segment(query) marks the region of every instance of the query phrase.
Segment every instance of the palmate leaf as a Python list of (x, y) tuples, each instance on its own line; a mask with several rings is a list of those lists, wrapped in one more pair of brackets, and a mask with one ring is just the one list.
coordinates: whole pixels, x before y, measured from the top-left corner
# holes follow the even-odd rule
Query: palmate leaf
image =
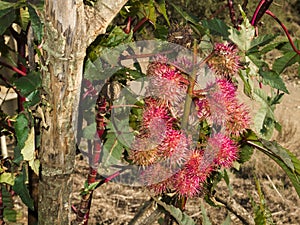
[(107, 132), (109, 133), (106, 136), (106, 140), (103, 145), (103, 148), (101, 152), (101, 166), (107, 168), (112, 165), (119, 164), (120, 164), (121, 160), (122, 160), (122, 156), (124, 149), (123, 145), (120, 143), (115, 133), (111, 132)]
[(199, 23), (199, 19), (194, 16), (186, 12), (178, 6), (172, 3), (169, 4), (172, 5), (176, 11), (177, 12), (188, 22), (192, 24), (192, 25), (196, 30), (199, 34), (203, 34), (203, 35), (205, 34), (205, 30)]
[(176, 220), (179, 225), (196, 225), (195, 221), (189, 216), (185, 213), (180, 210), (181, 209), (174, 207), (176, 206), (166, 204), (166, 203), (154, 197), (152, 198), (169, 213)]
[(273, 63), (272, 69), (278, 73), (279, 74), (281, 74), (284, 70), (286, 68), (298, 62), (300, 63), (300, 55), (295, 52), (291, 50), (292, 51), (287, 52), (281, 57), (275, 60), (274, 65)]
[(202, 224), (205, 225), (212, 225), (212, 223), (211, 223), (209, 218), (206, 212), (206, 210), (202, 202), (201, 205), (202, 219), (203, 217), (202, 222)]
[(255, 32), (255, 29), (250, 23), (241, 7), (240, 6), (240, 10), (243, 18), (243, 22), (240, 27), (240, 30), (234, 29), (236, 28), (231, 28), (229, 32), (230, 32), (229, 39), (239, 47), (239, 49), (245, 52), (246, 52), (250, 49), (252, 40), (253, 40)]
[(13, 23), (16, 18), (15, 10), (13, 9), (9, 11), (7, 11), (9, 12), (1, 17), (0, 18), (0, 35), (3, 35), (8, 27)]
[(255, 117), (254, 118), (254, 125), (255, 129), (261, 137), (268, 139), (272, 136), (273, 133), (275, 117), (274, 112), (275, 106), (271, 104), (270, 100), (271, 100), (263, 90), (259, 89), (254, 89), (253, 94), (254, 99), (259, 102), (260, 102), (262, 106), (261, 107), (256, 113)]
[(36, 36), (38, 43), (40, 43), (42, 42), (43, 30), (43, 24), (38, 15), (36, 11), (37, 11), (37, 9), (34, 5), (30, 4), (28, 4), (28, 11), (30, 16), (31, 24), (31, 25), (33, 29), (34, 33)]
[(269, 43), (274, 40), (277, 36), (275, 35), (269, 34), (265, 34), (267, 35), (261, 35), (256, 37), (251, 41), (249, 51), (248, 49), (248, 53), (253, 52), (259, 51), (259, 49), (258, 48), (263, 46)]
[(24, 165), (23, 168), (20, 174), (16, 177), (15, 182), (13, 186), (13, 190), (19, 195), (25, 205), (32, 210), (34, 210), (34, 204), (32, 199), (29, 193), (29, 191), (27, 185), (26, 186), (27, 179), (26, 170)]
[(170, 26), (170, 22), (168, 17), (166, 8), (166, 4), (165, 0), (157, 0), (155, 3), (155, 5), (159, 13), (161, 13), (164, 17), (168, 25)]
[(299, 197), (300, 197), (300, 160), (292, 153), (287, 149), (283, 148), (281, 145), (274, 141), (270, 141), (263, 139), (258, 140), (260, 141), (253, 142), (255, 143), (251, 146), (254, 146), (275, 161), (284, 171), (287, 175), (291, 181)]
[(221, 36), (225, 38), (228, 38), (229, 34), (230, 35), (229, 31), (230, 27), (222, 20), (217, 19), (213, 19), (211, 20), (202, 20), (201, 22), (203, 26), (209, 30), (211, 34)]
[(261, 89), (254, 89), (253, 94), (253, 96), (256, 101), (261, 103), (261, 107), (256, 113), (254, 120), (254, 126), (260, 137), (267, 139), (271, 138), (272, 134), (273, 134), (274, 128), (279, 129), (280, 129), (280, 125), (278, 123), (275, 118), (274, 111), (276, 107), (276, 105), (280, 103), (283, 95), (285, 93), (274, 93), (273, 96), (269, 96)]
[(260, 70), (259, 73), (263, 79), (263, 83), (271, 86), (272, 87), (282, 91), (288, 94), (289, 93), (284, 82), (278, 73), (274, 71), (266, 71)]
[(27, 74), (27, 75), (20, 78), (15, 81), (14, 84), (19, 91), (20, 89), (21, 94), (24, 96), (26, 96), (40, 88), (42, 84), (42, 81), (40, 72), (37, 72), (33, 71)]
[(27, 139), (29, 132), (29, 122), (27, 118), (24, 114), (19, 114), (16, 119), (16, 121), (14, 124), (16, 134), (17, 142), (17, 148), (18, 146), (21, 150), (23, 148)]
[(89, 140), (93, 140), (95, 138), (96, 130), (96, 123), (93, 123), (87, 126), (83, 129), (83, 137)]
[(5, 186), (2, 186), (1, 190), (2, 192), (2, 200), (4, 208), (4, 218), (9, 222), (16, 222), (17, 220), (17, 212), (13, 209), (14, 207), (14, 201), (13, 201), (11, 193), (7, 190)]

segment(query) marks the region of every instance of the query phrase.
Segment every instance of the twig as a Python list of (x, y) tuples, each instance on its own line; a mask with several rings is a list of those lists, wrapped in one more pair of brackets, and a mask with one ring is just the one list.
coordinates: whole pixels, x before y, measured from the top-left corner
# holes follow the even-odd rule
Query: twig
[(234, 6), (233, 5), (233, 1), (231, 0), (229, 0), (227, 1), (230, 15), (231, 21), (234, 27), (237, 28), (238, 28), (237, 20), (235, 14)]
[(297, 49), (289, 33), (287, 28), (285, 26), (279, 19), (279, 18), (274, 15), (270, 10), (266, 10), (266, 12), (265, 13), (269, 15), (276, 20), (283, 29), (293, 49), (296, 53), (300, 55), (300, 50)]
[(273, 182), (268, 174), (266, 174), (267, 178), (271, 184), (273, 188), (283, 201), (285, 201), (285, 200), (281, 194), (278, 190)]
[(10, 69), (14, 71), (23, 76), (26, 76), (27, 74), (27, 73), (21, 70), (16, 67), (10, 65), (5, 62), (1, 61), (0, 60), (0, 65), (5, 66), (5, 67)]
[(216, 196), (215, 199), (219, 202), (223, 204), (226, 209), (227, 209), (235, 215), (242, 221), (244, 225), (255, 225), (255, 222), (253, 218), (245, 208), (238, 203), (231, 197), (230, 196), (226, 199), (219, 196)]

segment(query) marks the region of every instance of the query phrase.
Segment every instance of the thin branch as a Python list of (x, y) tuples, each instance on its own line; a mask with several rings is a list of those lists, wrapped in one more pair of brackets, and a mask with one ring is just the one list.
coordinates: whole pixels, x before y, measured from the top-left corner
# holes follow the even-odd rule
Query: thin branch
[(223, 204), (226, 209), (227, 209), (235, 215), (242, 221), (244, 225), (255, 225), (255, 222), (253, 218), (245, 208), (238, 203), (231, 197), (230, 196), (226, 198), (226, 199), (219, 196), (216, 196), (215, 199), (219, 202)]
[(255, 11), (251, 20), (251, 24), (252, 26), (256, 26), (259, 21), (268, 9), (272, 3), (274, 1), (272, 0), (261, 0)]
[(266, 14), (270, 15), (270, 16), (276, 20), (283, 29), (293, 49), (296, 53), (300, 55), (300, 50), (297, 49), (289, 33), (287, 28), (285, 26), (279, 19), (279, 18), (274, 15), (270, 10), (266, 10)]
[(0, 61), (0, 65), (5, 66), (5, 67), (10, 69), (14, 71), (23, 76), (26, 76), (27, 74), (27, 73), (19, 69), (18, 68), (8, 64), (6, 62)]
[(238, 28), (237, 20), (235, 14), (234, 5), (233, 7), (233, 2), (232, 0), (228, 0), (227, 3), (229, 10), (231, 21), (234, 27), (237, 28)]

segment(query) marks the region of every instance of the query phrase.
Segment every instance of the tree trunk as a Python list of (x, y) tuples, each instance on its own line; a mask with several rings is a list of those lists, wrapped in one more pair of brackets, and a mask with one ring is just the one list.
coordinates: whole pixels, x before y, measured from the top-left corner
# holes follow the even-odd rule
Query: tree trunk
[(45, 92), (45, 97), (48, 104), (43, 110), (48, 127), (42, 131), (41, 146), (41, 151), (39, 157), (41, 161), (41, 174), (39, 186), (39, 203), (38, 207), (39, 221), (39, 225), (48, 224), (65, 225), (70, 224), (70, 214), (71, 210), (70, 197), (72, 190), (72, 179), (71, 175), (74, 169), (75, 151), (74, 127), (72, 121), (76, 114), (78, 104), (81, 85), (83, 65), (86, 49), (91, 42), (100, 34), (104, 33), (108, 25), (126, 2), (128, 0), (98, 0), (94, 7), (84, 5), (82, 0), (45, 0), (45, 5), (44, 12), (42, 16), (45, 27), (44, 32), (44, 42), (43, 46), (46, 68), (43, 72), (43, 85)]

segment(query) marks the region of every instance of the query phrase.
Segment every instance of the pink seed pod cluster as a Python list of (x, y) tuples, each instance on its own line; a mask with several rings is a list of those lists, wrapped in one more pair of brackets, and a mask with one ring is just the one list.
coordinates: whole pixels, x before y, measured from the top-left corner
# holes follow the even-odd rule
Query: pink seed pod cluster
[(208, 85), (206, 89), (208, 94), (205, 99), (196, 99), (195, 103), (197, 107), (199, 119), (203, 118), (203, 115), (206, 115), (206, 118), (210, 119), (213, 124), (222, 125), (225, 129), (225, 133), (229, 135), (238, 136), (244, 132), (250, 125), (250, 120), (249, 111), (243, 103), (240, 103), (237, 97), (237, 89), (235, 85), (229, 80), (225, 78), (217, 79), (215, 83)]
[(161, 194), (167, 192), (175, 192), (182, 196), (190, 197), (198, 195), (203, 188), (207, 179), (213, 171), (221, 167), (230, 168), (238, 158), (239, 152), (238, 144), (234, 141), (249, 127), (250, 121), (248, 110), (237, 98), (237, 88), (233, 83), (231, 78), (239, 69), (239, 62), (236, 48), (226, 42), (225, 44), (216, 44), (213, 55), (210, 59), (208, 65), (217, 75), (215, 81), (207, 84), (205, 88), (195, 91), (191, 97), (194, 104), (190, 115), (195, 115), (198, 124), (203, 121), (207, 121), (210, 126), (222, 127), (217, 132), (215, 131), (200, 140), (194, 140), (196, 135), (188, 133), (191, 130), (182, 130), (180, 126), (185, 104), (187, 92), (190, 82), (188, 78), (179, 68), (191, 68), (192, 63), (187, 59), (178, 59), (170, 64), (165, 56), (159, 56), (149, 64), (147, 72), (149, 80), (146, 94), (145, 103), (143, 108), (139, 130), (131, 147), (129, 158), (133, 164), (140, 166), (140, 181), (156, 194)]

